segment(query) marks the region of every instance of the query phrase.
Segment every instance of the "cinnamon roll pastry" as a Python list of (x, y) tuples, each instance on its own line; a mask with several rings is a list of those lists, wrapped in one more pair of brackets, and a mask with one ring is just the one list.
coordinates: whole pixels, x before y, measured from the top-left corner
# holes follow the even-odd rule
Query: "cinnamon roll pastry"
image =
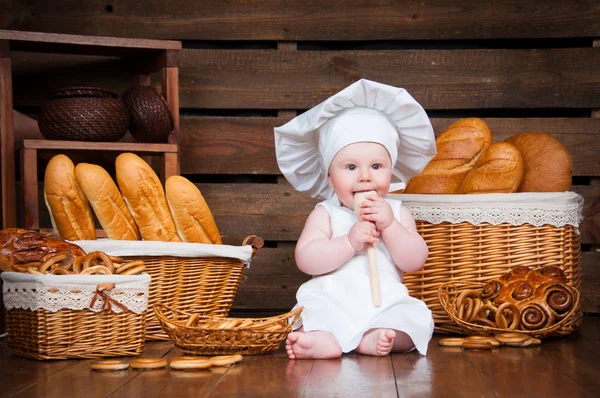
[(552, 314), (546, 309), (541, 305), (537, 303), (531, 303), (521, 308), (521, 313), (520, 322), (523, 329), (530, 330), (538, 330), (552, 325), (555, 320)]
[(575, 300), (571, 291), (563, 285), (556, 283), (553, 283), (540, 287), (543, 291), (544, 302), (556, 318), (560, 320), (570, 311), (574, 304)]

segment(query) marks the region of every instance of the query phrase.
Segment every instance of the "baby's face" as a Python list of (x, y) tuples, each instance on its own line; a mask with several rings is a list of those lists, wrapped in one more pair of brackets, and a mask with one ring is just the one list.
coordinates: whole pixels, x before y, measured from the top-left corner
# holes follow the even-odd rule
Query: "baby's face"
[(388, 193), (391, 181), (392, 169), (390, 155), (382, 144), (367, 142), (361, 142), (346, 146), (336, 154), (329, 168), (328, 180), (331, 187), (333, 187), (342, 204), (351, 209), (353, 208), (353, 201), (354, 193), (362, 191), (375, 190), (379, 196), (383, 197)]

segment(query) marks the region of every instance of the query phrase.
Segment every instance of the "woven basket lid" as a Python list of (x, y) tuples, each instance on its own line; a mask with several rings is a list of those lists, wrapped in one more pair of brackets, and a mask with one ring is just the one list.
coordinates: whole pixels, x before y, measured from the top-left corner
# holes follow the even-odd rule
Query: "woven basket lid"
[(108, 90), (102, 88), (87, 86), (74, 86), (70, 87), (66, 87), (54, 90), (49, 93), (49, 98), (54, 99), (72, 97), (97, 97), (114, 98), (118, 98), (118, 94)]

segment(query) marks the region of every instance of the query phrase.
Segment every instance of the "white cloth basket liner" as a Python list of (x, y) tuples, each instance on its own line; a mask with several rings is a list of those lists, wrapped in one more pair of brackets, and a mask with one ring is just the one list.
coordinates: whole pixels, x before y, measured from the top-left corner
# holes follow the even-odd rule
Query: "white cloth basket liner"
[(572, 225), (578, 233), (578, 228), (583, 216), (583, 197), (575, 192), (560, 192), (556, 193), (519, 193), (497, 194), (460, 194), (452, 195), (430, 194), (391, 194), (387, 196), (402, 201), (402, 205), (409, 209), (416, 220), (424, 221), (434, 224), (439, 224), (446, 222), (455, 224), (466, 222), (476, 225), (484, 223), (495, 225), (505, 224), (518, 225), (528, 224), (538, 227), (545, 225), (551, 225), (557, 227)]
[(73, 243), (79, 246), (87, 253), (95, 251), (101, 251), (112, 256), (163, 256), (186, 257), (220, 257), (238, 259), (248, 267), (253, 254), (251, 245), (237, 246), (228, 245), (208, 244), (176, 242), (146, 241), (138, 241), (99, 239), (97, 240), (87, 240), (73, 241)]
[[(1, 274), (3, 282), (3, 298), (6, 309), (20, 308), (35, 311), (41, 308), (55, 313), (61, 309), (101, 311), (109, 307), (112, 312), (119, 313), (124, 311), (113, 302), (119, 303), (138, 315), (147, 310), (149, 286), (151, 278), (149, 274), (133, 275), (56, 275), (48, 274), (43, 276), (14, 272), (5, 272)], [(112, 284), (116, 284), (112, 290), (106, 290), (101, 294), (97, 294), (97, 286), (103, 284)], [(109, 303), (105, 303), (104, 294), (110, 297)], [(89, 307), (96, 295), (97, 297), (93, 307)]]

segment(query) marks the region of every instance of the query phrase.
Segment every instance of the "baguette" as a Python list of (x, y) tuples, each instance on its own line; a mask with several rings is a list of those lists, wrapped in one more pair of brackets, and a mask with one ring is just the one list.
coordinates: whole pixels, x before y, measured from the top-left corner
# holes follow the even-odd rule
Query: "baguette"
[(523, 162), (521, 154), (515, 146), (506, 142), (498, 142), (492, 144), (478, 159), (474, 166), (459, 186), (457, 193), (461, 194), (484, 193), (513, 193), (517, 191), (523, 175)]
[(167, 179), (165, 186), (167, 202), (174, 220), (179, 235), (183, 242), (189, 242), (223, 244), (213, 216), (206, 202), (199, 189), (191, 182), (184, 177), (180, 176), (172, 176)]
[(53, 157), (46, 166), (44, 181), (44, 198), (49, 211), (52, 224), (61, 239), (66, 240), (96, 240), (96, 232), (92, 212), (87, 199), (76, 178), (74, 164), (67, 156), (60, 154)]
[(470, 118), (457, 121), (444, 131), (436, 140), (437, 154), (418, 176), (413, 177), (406, 186), (404, 193), (437, 194), (452, 194), (457, 193), (460, 184), (473, 167), (479, 157), (492, 144), (492, 134), (485, 122), (476, 118)]
[(116, 177), (118, 186), (127, 204), (144, 240), (159, 241), (181, 242), (167, 204), (163, 187), (157, 175), (145, 161), (133, 153), (121, 153), (116, 160)]
[(79, 183), (88, 200), (92, 207), (97, 218), (109, 239), (122, 240), (140, 240), (141, 238), (138, 228), (117, 187), (113, 180), (105, 169), (100, 166), (86, 163), (79, 163), (74, 170)]

